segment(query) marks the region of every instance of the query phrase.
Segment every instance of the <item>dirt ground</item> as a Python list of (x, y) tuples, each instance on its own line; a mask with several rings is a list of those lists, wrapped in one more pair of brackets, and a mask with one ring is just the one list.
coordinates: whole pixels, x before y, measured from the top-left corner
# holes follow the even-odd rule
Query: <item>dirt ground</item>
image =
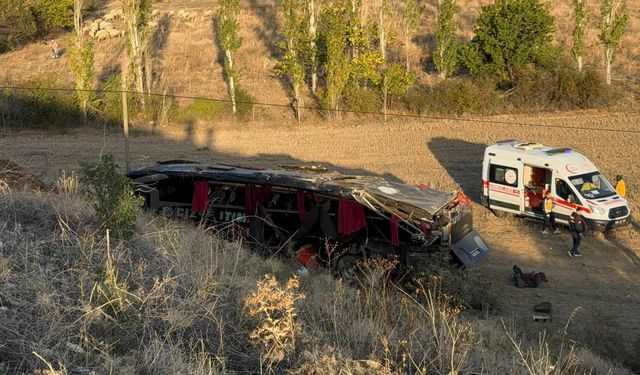
[[(571, 259), (566, 255), (572, 241), (568, 232), (543, 236), (539, 225), (512, 218), (500, 219), (478, 204), (481, 185), (481, 166), (484, 147), (501, 139), (533, 140), (555, 146), (569, 146), (586, 155), (610, 178), (621, 173), (625, 176), (636, 222), (638, 222), (638, 187), (640, 183), (640, 150), (637, 145), (640, 116), (635, 114), (582, 112), (532, 116), (482, 118), (478, 121), (393, 119), (387, 124), (365, 118), (299, 125), (293, 122), (196, 125), (189, 128), (136, 129), (131, 139), (132, 167), (175, 158), (258, 166), (298, 163), (320, 164), (346, 173), (377, 174), (409, 183), (425, 182), (438, 189), (463, 189), (476, 203), (474, 208), (475, 226), (493, 250), (480, 266), (469, 271), (472, 279), (482, 282), (497, 296), (499, 312), (507, 318), (529, 323), (533, 304), (547, 300), (554, 304), (554, 326), (563, 326), (574, 312), (573, 324), (594, 325), (594, 332), (610, 326), (627, 341), (640, 337), (638, 313), (640, 308), (640, 232), (636, 225), (606, 236), (587, 236), (582, 249), (584, 257)], [(74, 130), (66, 135), (40, 132), (0, 133), (0, 159), (11, 159), (46, 182), (53, 183), (62, 171), (77, 170), (82, 161), (98, 161), (100, 153), (113, 153), (124, 168), (123, 138), (117, 129), (93, 129)], [(513, 264), (517, 264), (525, 271), (544, 271), (550, 281), (537, 289), (517, 289), (510, 281)], [(505, 122), (515, 122), (528, 125), (513, 125)]]

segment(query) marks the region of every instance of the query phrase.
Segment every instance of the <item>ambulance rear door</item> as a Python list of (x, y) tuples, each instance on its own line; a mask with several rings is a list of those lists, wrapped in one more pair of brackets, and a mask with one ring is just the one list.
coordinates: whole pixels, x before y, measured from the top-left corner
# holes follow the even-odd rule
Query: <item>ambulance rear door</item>
[(489, 208), (515, 213), (519, 213), (523, 212), (524, 198), (522, 184), (522, 163), (493, 158), (489, 160), (488, 191)]

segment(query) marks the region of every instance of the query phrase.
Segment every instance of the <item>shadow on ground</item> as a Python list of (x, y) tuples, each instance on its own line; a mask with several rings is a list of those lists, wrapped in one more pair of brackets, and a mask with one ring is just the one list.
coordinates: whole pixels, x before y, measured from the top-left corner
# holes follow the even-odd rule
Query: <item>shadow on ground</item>
[(474, 202), (479, 203), (482, 190), (482, 162), (484, 155), (484, 151), (487, 146), (486, 144), (474, 143), (458, 139), (453, 139), (442, 137), (431, 138), (427, 143), (427, 148), (436, 158), (452, 178)]

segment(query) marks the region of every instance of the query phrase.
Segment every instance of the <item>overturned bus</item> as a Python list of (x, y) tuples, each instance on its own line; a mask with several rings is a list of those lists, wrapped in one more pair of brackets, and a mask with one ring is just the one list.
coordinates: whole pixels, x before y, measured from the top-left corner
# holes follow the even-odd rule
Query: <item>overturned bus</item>
[(454, 259), (467, 268), (475, 265), (487, 255), (489, 248), (472, 226), (471, 203), (463, 193), (435, 191), (423, 185), (415, 186), (388, 181), (380, 177), (345, 175), (320, 167), (310, 166), (284, 166), (268, 169), (257, 169), (220, 164), (205, 164), (191, 161), (173, 160), (129, 171), (127, 175), (133, 182), (134, 191), (145, 198), (147, 208), (169, 217), (193, 220), (209, 226), (237, 227), (247, 241), (275, 252), (285, 248), (297, 250), (298, 260), (310, 269), (324, 263), (328, 267), (338, 271), (368, 257), (396, 255), (403, 265), (418, 266), (426, 254), (436, 251), (450, 251)]

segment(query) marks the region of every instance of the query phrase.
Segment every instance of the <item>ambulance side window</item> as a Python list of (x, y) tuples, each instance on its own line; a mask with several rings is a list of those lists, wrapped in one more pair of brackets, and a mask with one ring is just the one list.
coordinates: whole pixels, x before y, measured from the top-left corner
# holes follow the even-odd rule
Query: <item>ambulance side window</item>
[(567, 184), (564, 180), (558, 179), (555, 180), (556, 195), (564, 200), (568, 200), (568, 197), (571, 192)]
[(490, 182), (514, 187), (518, 187), (518, 173), (517, 169), (498, 165), (492, 164), (490, 166), (490, 173), (489, 178)]

